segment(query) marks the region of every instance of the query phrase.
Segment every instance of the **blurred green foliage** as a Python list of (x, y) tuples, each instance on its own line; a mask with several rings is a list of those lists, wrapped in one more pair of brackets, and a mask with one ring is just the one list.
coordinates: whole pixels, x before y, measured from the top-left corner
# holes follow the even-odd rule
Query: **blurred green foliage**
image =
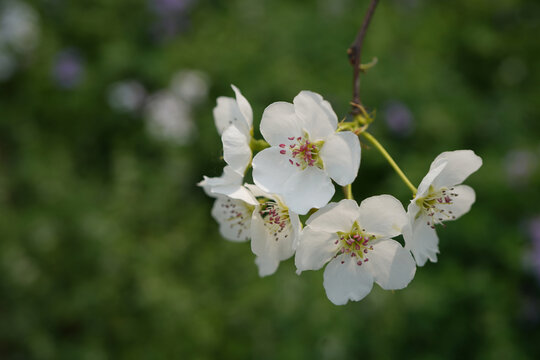
[[(470, 148), (483, 157), (485, 165), (466, 182), (477, 190), (477, 201), (469, 215), (439, 230), (441, 252), (438, 263), (419, 268), (415, 279), (405, 290), (387, 293), (376, 286), (365, 300), (337, 308), (327, 300), (322, 285), (322, 271), (296, 275), (292, 259), (281, 264), (275, 276), (259, 279), (249, 245), (223, 241), (209, 212), (213, 201), (194, 185), (204, 175), (221, 175), (221, 143), (213, 124), (212, 111), (217, 96), (233, 96), (229, 83), (237, 85), (253, 106), (256, 125), (266, 105), (278, 100), (289, 101), (303, 88), (322, 93), (342, 118), (350, 108), (352, 73), (345, 54), (362, 21), (369, 1), (195, 0), (183, 11), (177, 34), (163, 37), (154, 31), (158, 17), (144, 0), (29, 0), (39, 16), (39, 42), (33, 53), (23, 59), (21, 68), (0, 86), (0, 359), (292, 359), (415, 358), (535, 359), (540, 357), (540, 288), (528, 258), (531, 247), (526, 229), (527, 221), (540, 213), (540, 171), (534, 164), (540, 156), (540, 41), (540, 3), (534, 0), (468, 1), (382, 0), (367, 35), (363, 62), (377, 55), (379, 64), (362, 77), (361, 96), (366, 107), (378, 110), (378, 118), (371, 128), (415, 184), (420, 181), (432, 161), (441, 151)], [(205, 71), (212, 83), (208, 99), (192, 109), (198, 133), (189, 144), (177, 145), (148, 136), (142, 112), (120, 113), (110, 108), (106, 94), (112, 82), (136, 78), (151, 92), (167, 87), (172, 75), (183, 68)], [(357, 199), (388, 192), (407, 203), (408, 191), (376, 151), (365, 149), (354, 193)], [(70, 89), (60, 88), (50, 75), (57, 53), (74, 48), (83, 60), (84, 76), (79, 85)], [(405, 137), (391, 132), (385, 124), (384, 109), (393, 100), (405, 105), (414, 118), (414, 131)], [(512, 174), (512, 151), (528, 152), (530, 160), (526, 169)]]

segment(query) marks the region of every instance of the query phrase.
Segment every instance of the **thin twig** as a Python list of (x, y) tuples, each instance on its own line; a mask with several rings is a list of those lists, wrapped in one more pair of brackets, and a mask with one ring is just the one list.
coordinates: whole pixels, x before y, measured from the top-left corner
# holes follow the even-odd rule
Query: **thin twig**
[[(361, 106), (360, 95), (360, 75), (361, 55), (364, 38), (374, 13), (375, 9), (378, 4), (379, 0), (371, 0), (368, 11), (365, 16), (361, 27), (354, 41), (347, 51), (349, 57), (349, 61), (353, 67), (353, 98), (352, 102)], [(353, 107), (352, 113), (356, 115), (361, 111), (357, 107)]]

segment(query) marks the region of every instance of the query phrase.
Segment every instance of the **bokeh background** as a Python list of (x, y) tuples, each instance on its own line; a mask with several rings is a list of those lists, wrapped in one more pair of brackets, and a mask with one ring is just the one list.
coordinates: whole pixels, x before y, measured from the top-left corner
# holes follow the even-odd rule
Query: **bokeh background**
[[(218, 96), (234, 96), (229, 84), (236, 84), (252, 104), (256, 125), (266, 105), (278, 100), (289, 101), (303, 88), (322, 93), (341, 118), (349, 111), (352, 72), (345, 54), (361, 23), (369, 1), (337, 0), (298, 1), (272, 0), (0, 0), (0, 359), (381, 359), (414, 358), (536, 359), (540, 358), (540, 72), (540, 3), (535, 0), (470, 1), (382, 0), (365, 41), (364, 63), (376, 55), (380, 62), (362, 78), (362, 101), (379, 116), (371, 128), (414, 182), (418, 183), (441, 151), (470, 148), (483, 157), (484, 166), (466, 181), (477, 191), (477, 201), (470, 214), (440, 230), (440, 262), (422, 267), (406, 290), (387, 293), (376, 286), (367, 299), (335, 307), (325, 297), (321, 271), (296, 275), (292, 259), (282, 263), (275, 275), (259, 279), (250, 246), (222, 240), (210, 212), (212, 201), (195, 185), (204, 175), (219, 176), (222, 170), (221, 145), (211, 114)], [(375, 150), (365, 150), (354, 192), (357, 199), (388, 192), (407, 204), (409, 191)]]

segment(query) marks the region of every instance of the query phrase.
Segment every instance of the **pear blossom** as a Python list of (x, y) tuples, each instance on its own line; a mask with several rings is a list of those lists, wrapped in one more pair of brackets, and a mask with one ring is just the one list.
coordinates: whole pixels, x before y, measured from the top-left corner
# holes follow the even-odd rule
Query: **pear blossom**
[(265, 191), (279, 194), (291, 210), (299, 214), (305, 214), (312, 208), (319, 208), (327, 204), (333, 196), (335, 189), (330, 179), (342, 186), (349, 184), (356, 178), (360, 162), (360, 145), (357, 136), (348, 131), (336, 133), (337, 117), (330, 104), (318, 94), (308, 91), (301, 91), (294, 99), (292, 104), (285, 102), (276, 102), (267, 107), (263, 114), (260, 127), (261, 133), (271, 147), (261, 151), (253, 159), (253, 177), (255, 184)]
[(274, 194), (269, 194), (263, 191), (254, 185), (246, 185), (257, 199), (259, 203), (254, 209), (251, 220), (251, 248), (254, 254), (257, 255), (256, 262), (261, 277), (273, 274), (277, 269), (280, 262), (293, 256), (296, 248), (301, 228), (300, 220), (297, 214), (289, 210), (280, 197)]
[(331, 203), (314, 213), (307, 221), (296, 250), (295, 263), (299, 274), (306, 270), (318, 270), (328, 262), (324, 272), (324, 287), (331, 302), (337, 305), (345, 304), (350, 300), (359, 301), (371, 291), (374, 281), (385, 290), (393, 290), (405, 288), (415, 275), (416, 267), (411, 254), (392, 238), (401, 234), (401, 228), (407, 223), (407, 216), (401, 203), (389, 194), (366, 198), (359, 206), (354, 200), (345, 199), (337, 203)]
[(252, 155), (250, 144), (252, 133), (253, 114), (250, 104), (237, 88), (233, 85), (231, 85), (236, 95), (235, 99), (228, 97), (218, 97), (217, 104), (213, 111), (216, 127), (222, 138), (224, 157), (225, 162), (231, 166), (233, 170), (242, 175), (251, 161)]
[[(220, 225), (220, 233), (226, 239), (237, 242), (248, 241), (251, 237), (251, 248), (256, 257), (255, 263), (258, 267), (260, 276), (272, 275), (277, 269), (280, 262), (293, 256), (296, 248), (301, 228), (301, 224), (298, 215), (290, 211), (285, 205), (280, 197), (274, 194), (268, 194), (254, 185), (248, 184), (240, 187), (245, 191), (236, 190), (228, 195), (222, 195), (217, 192), (224, 192), (227, 187), (232, 188), (229, 181), (236, 173), (226, 166), (223, 177), (219, 178), (207, 178), (199, 184), (212, 196), (217, 197), (212, 209), (212, 215)], [(240, 194), (239, 198), (232, 198)]]
[(482, 159), (471, 150), (456, 150), (458, 151), (443, 152), (432, 162), (428, 174), (424, 177), (419, 186), (416, 194), (409, 204), (407, 213), (409, 220), (403, 230), (403, 234), (405, 241), (405, 248), (411, 251), (418, 265), (423, 266), (428, 259), (433, 262), (437, 262), (438, 244), (439, 240), (435, 230), (435, 226), (449, 220), (454, 220), (468, 212), (475, 201), (475, 191), (467, 185), (460, 185), (467, 177), (479, 169), (482, 164)]

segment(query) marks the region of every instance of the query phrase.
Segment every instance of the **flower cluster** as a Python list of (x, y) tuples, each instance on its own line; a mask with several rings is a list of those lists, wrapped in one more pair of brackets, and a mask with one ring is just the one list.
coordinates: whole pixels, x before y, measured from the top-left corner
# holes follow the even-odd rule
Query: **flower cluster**
[[(264, 139), (253, 139), (253, 114), (250, 104), (236, 87), (232, 86), (236, 98), (220, 97), (214, 110), (215, 123), (223, 144), (223, 157), (226, 163), (221, 177), (205, 178), (199, 183), (208, 195), (215, 198), (212, 214), (219, 224), (222, 236), (231, 241), (250, 241), (260, 276), (272, 275), (277, 269), (280, 262), (294, 256), (298, 275), (304, 270), (317, 270), (326, 265), (323, 284), (329, 299), (336, 305), (346, 304), (350, 300), (359, 301), (371, 291), (374, 282), (387, 291), (405, 288), (414, 277), (417, 265), (422, 266), (428, 261), (437, 262), (438, 242), (435, 226), (449, 220), (453, 220), (468, 212), (475, 200), (473, 189), (461, 183), (481, 166), (482, 160), (470, 150), (461, 150), (443, 153), (436, 158), (417, 189), (406, 179), (413, 192), (413, 197), (406, 211), (400, 201), (390, 195), (371, 196), (358, 204), (352, 197), (350, 185), (356, 179), (360, 164), (361, 152), (359, 134), (379, 145), (370, 134), (364, 133), (370, 120), (364, 111), (365, 117), (357, 116), (353, 122), (340, 122), (328, 101), (315, 92), (301, 91), (292, 102), (275, 102), (264, 110), (260, 124), (260, 131)], [(337, 202), (331, 202), (335, 192), (334, 182), (346, 189), (347, 198)], [(246, 171), (251, 165), (253, 184), (246, 183)], [(394, 239), (401, 234), (404, 240), (404, 245)], [(307, 219), (303, 225), (299, 215), (304, 215)]]

